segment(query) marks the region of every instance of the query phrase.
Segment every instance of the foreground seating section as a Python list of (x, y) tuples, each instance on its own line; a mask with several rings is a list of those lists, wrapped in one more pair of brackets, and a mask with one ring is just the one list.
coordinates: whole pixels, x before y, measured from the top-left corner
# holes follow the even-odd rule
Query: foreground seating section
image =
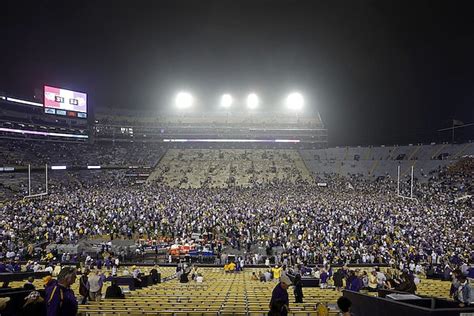
[[(87, 305), (80, 305), (79, 310), (82, 315), (92, 316), (119, 315), (147, 315), (200, 316), (223, 315), (266, 315), (272, 291), (278, 282), (262, 282), (250, 280), (252, 272), (264, 271), (261, 269), (247, 269), (243, 272), (226, 274), (221, 268), (199, 268), (198, 270), (204, 277), (204, 283), (189, 282), (184, 284), (179, 283), (177, 279), (133, 291), (127, 292), (125, 300), (113, 299), (104, 299), (99, 302), (91, 302)], [(330, 315), (338, 315), (334, 308), (336, 301), (342, 294), (332, 289), (304, 288), (304, 303), (300, 304), (293, 303), (293, 294), (291, 288), (289, 289), (291, 316), (315, 315), (316, 303), (327, 303), (332, 308)], [(417, 294), (444, 298), (448, 298), (450, 282), (428, 279), (422, 279), (419, 285)], [(175, 271), (175, 267), (161, 267), (160, 271), (164, 278), (171, 276)], [(78, 296), (78, 281), (72, 288)], [(14, 281), (11, 286), (22, 286), (22, 282)], [(36, 284), (38, 288), (42, 287), (41, 281), (37, 279)], [(142, 268), (143, 273), (148, 273), (150, 268)]]
[[(126, 313), (124, 312), (147, 313), (159, 312), (160, 315), (265, 315), (268, 311), (268, 306), (272, 291), (277, 282), (263, 283), (251, 280), (251, 269), (242, 273), (226, 274), (220, 269), (205, 268), (201, 269), (205, 281), (201, 284), (193, 282), (182, 284), (175, 280), (135, 291), (125, 300), (104, 300), (99, 303), (94, 302), (86, 306), (81, 306), (80, 310), (89, 315), (101, 315), (105, 312)], [(308, 289), (305, 293), (305, 304), (291, 304), (292, 315), (314, 315), (316, 302), (335, 302), (340, 294), (333, 290)], [(290, 300), (293, 298), (290, 289)]]

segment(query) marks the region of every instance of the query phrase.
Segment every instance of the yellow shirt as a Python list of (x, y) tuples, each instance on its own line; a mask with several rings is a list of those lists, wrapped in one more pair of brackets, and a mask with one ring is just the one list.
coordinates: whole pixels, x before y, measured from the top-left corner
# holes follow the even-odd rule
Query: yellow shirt
[(272, 272), (275, 279), (279, 279), (281, 277), (281, 273), (282, 269), (281, 267), (279, 268), (272, 268)]

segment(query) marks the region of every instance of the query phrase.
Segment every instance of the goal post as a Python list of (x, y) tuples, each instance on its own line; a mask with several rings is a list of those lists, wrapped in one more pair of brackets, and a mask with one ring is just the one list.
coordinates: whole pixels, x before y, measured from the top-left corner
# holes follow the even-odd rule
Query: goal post
[(419, 201), (417, 199), (413, 197), (414, 181), (414, 165), (411, 166), (410, 188), (410, 196), (403, 196), (400, 192), (400, 171), (401, 167), (402, 166), (398, 165), (397, 170), (397, 196), (400, 198), (413, 200), (417, 202)]
[(48, 195), (48, 164), (45, 164), (45, 190), (46, 191), (35, 194), (32, 194), (31, 183), (31, 164), (28, 164), (28, 195), (23, 198), (31, 198), (40, 197)]

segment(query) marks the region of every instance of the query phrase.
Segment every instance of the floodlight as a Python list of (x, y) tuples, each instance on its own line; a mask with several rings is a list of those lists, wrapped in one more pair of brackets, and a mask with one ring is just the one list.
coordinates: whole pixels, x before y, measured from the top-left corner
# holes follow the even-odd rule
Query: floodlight
[(181, 109), (183, 109), (188, 108), (192, 106), (194, 102), (194, 98), (193, 97), (190, 93), (186, 92), (179, 92), (176, 97), (175, 102), (176, 106)]
[(232, 104), (233, 103), (233, 99), (231, 95), (229, 94), (223, 94), (221, 98), (220, 105), (225, 108), (229, 108)]
[(246, 101), (248, 109), (255, 109), (259, 104), (259, 100), (258, 96), (254, 93), (250, 93), (247, 97)]
[(303, 96), (299, 93), (297, 92), (293, 92), (288, 95), (286, 99), (286, 104), (289, 109), (296, 110), (301, 110), (304, 104), (304, 100)]

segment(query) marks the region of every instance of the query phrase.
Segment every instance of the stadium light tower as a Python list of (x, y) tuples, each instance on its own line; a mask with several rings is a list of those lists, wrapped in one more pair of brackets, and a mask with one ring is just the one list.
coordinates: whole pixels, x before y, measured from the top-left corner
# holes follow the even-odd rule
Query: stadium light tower
[(250, 93), (247, 97), (246, 102), (248, 108), (250, 109), (254, 109), (258, 107), (260, 101), (259, 100), (258, 96), (254, 93)]
[(189, 108), (193, 105), (194, 101), (194, 99), (192, 95), (190, 93), (186, 92), (180, 92), (176, 95), (175, 102), (177, 108), (181, 109), (185, 109)]
[(286, 106), (290, 109), (296, 111), (298, 111), (302, 109), (304, 105), (304, 99), (302, 95), (298, 92), (293, 92), (289, 94), (286, 99)]
[(233, 99), (231, 95), (229, 94), (223, 94), (220, 101), (220, 106), (224, 108), (229, 108), (233, 103)]

